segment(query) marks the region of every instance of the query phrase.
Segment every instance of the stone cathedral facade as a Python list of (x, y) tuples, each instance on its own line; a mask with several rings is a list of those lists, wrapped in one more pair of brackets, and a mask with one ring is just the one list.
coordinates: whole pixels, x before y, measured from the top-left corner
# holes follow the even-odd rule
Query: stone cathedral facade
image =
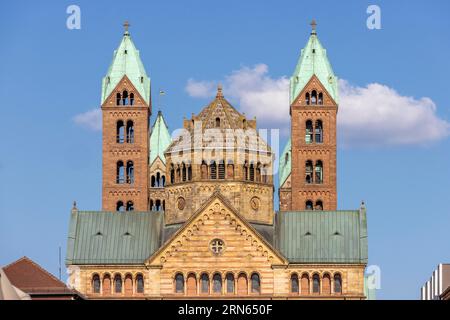
[[(126, 25), (126, 29), (102, 84), (101, 107), (103, 116), (102, 211), (80, 211), (75, 205), (71, 212), (66, 259), (70, 285), (90, 299), (169, 299), (202, 298), (243, 299), (367, 299), (365, 272), (368, 258), (366, 210), (363, 203), (357, 210), (337, 210), (336, 169), (336, 119), (339, 101), (337, 82), (325, 50), (319, 41), (314, 24), (290, 81), (291, 136), (279, 159), (258, 130), (256, 119), (249, 119), (230, 104), (221, 86), (217, 88), (216, 96), (200, 113), (183, 120), (179, 135), (172, 139), (162, 112), (157, 113), (154, 121), (150, 122), (152, 112), (151, 83)], [(279, 211), (274, 210), (274, 161), (279, 161)], [(274, 113), (283, 109), (274, 105)]]

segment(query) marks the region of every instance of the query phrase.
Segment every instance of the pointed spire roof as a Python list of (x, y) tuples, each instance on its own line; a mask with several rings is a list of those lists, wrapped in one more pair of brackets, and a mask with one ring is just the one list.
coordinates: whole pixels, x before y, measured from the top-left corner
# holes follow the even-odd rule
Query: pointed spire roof
[(125, 29), (122, 40), (117, 50), (114, 51), (112, 62), (105, 77), (103, 78), (102, 85), (102, 96), (101, 101), (102, 105), (104, 102), (114, 89), (123, 77), (125, 74), (127, 76), (143, 98), (149, 105), (150, 101), (150, 79), (147, 75), (143, 64), (140, 58), (139, 50), (137, 50), (131, 38), (129, 31), (128, 32), (129, 23), (125, 21), (124, 26)]
[(167, 148), (171, 143), (171, 136), (169, 132), (168, 127), (165, 121), (161, 111), (159, 110), (154, 124), (152, 128), (150, 139), (150, 164), (152, 164), (158, 156), (165, 164), (165, 158), (164, 153)]
[(293, 75), (290, 80), (290, 104), (294, 100), (303, 89), (314, 74), (326, 89), (333, 99), (338, 103), (338, 89), (337, 78), (334, 73), (327, 57), (326, 49), (323, 48), (317, 36), (315, 19), (311, 22), (312, 30), (308, 41), (305, 47), (301, 50), (301, 54)]

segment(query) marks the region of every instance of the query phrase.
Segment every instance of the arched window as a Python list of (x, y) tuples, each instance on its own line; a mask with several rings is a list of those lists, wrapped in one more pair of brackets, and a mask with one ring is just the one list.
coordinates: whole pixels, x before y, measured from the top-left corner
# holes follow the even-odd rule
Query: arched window
[(130, 105), (134, 105), (134, 93), (130, 93)]
[(138, 274), (136, 277), (136, 293), (138, 293), (140, 294), (144, 293), (144, 279), (142, 274)]
[(134, 183), (134, 165), (133, 161), (128, 161), (127, 164), (127, 183), (132, 184)]
[(161, 200), (156, 200), (155, 203), (155, 210), (157, 211), (161, 211)]
[(100, 292), (100, 278), (98, 274), (95, 274), (92, 279), (92, 289), (93, 293), (99, 294)]
[(126, 296), (132, 296), (133, 294), (133, 282), (131, 274), (127, 274), (125, 277), (124, 282), (124, 291)]
[(222, 278), (220, 274), (219, 273), (215, 273), (213, 277), (213, 293), (219, 294), (222, 293)]
[(264, 165), (262, 169), (262, 179), (264, 183), (267, 183), (268, 181), (268, 170), (266, 165)]
[(165, 175), (162, 175), (161, 178), (161, 187), (165, 187)]
[(305, 204), (305, 210), (313, 210), (313, 202), (311, 200), (307, 200)]
[(122, 96), (122, 104), (124, 105), (128, 105), (129, 101), (128, 93), (125, 89), (125, 91), (123, 91)]
[(247, 124), (246, 119), (243, 119), (243, 129), (247, 129)]
[(197, 280), (195, 275), (196, 274), (190, 273), (187, 278), (187, 294), (188, 296), (192, 296), (197, 294)]
[(121, 212), (125, 211), (125, 207), (122, 201), (118, 201), (116, 204), (116, 211), (120, 211)]
[(307, 274), (303, 274), (301, 278), (301, 294), (304, 295), (309, 295), (310, 293), (310, 285), (309, 276)]
[(241, 273), (240, 275), (239, 273), (237, 284), (237, 291), (238, 295), (247, 295), (248, 293), (248, 284), (247, 277), (245, 273)]
[(152, 175), (151, 178), (151, 187), (156, 187), (156, 179), (154, 175)]
[(307, 120), (306, 123), (305, 143), (309, 144), (313, 142), (313, 124), (311, 120)]
[(249, 173), (250, 181), (254, 181), (255, 179), (255, 170), (253, 162), (251, 162), (249, 168)]
[(261, 163), (258, 162), (256, 168), (256, 172), (255, 176), (256, 182), (261, 182)]
[(322, 279), (322, 294), (329, 295), (331, 294), (331, 279), (329, 274), (325, 274)]
[(218, 170), (218, 178), (221, 179), (225, 179), (225, 164), (223, 160), (221, 160), (219, 161)]
[(323, 143), (323, 127), (322, 122), (321, 120), (317, 120), (315, 123), (315, 143)]
[(186, 166), (184, 162), (183, 161), (181, 165), (182, 169), (182, 181), (186, 181), (187, 175), (187, 171)]
[(296, 274), (292, 274), (291, 277), (291, 293), (295, 294), (299, 294), (299, 282), (298, 275)]
[(172, 185), (175, 181), (175, 172), (173, 164), (171, 164), (170, 169), (170, 179)]
[(190, 181), (192, 180), (192, 168), (191, 164), (188, 164), (187, 171), (187, 180)]
[(160, 187), (161, 185), (160, 176), (161, 178), (160, 172), (157, 172), (156, 177), (156, 182), (155, 180), (156, 187)]
[(183, 274), (179, 273), (177, 273), (175, 277), (175, 292), (178, 293), (184, 293), (184, 278)]
[(125, 182), (125, 171), (123, 161), (118, 161), (116, 167), (116, 183), (121, 184)]
[(116, 141), (118, 143), (124, 143), (125, 130), (124, 123), (122, 120), (118, 120), (120, 121), (117, 121)]
[(227, 166), (227, 179), (234, 179), (234, 165), (232, 160), (229, 160)]
[(258, 274), (257, 273), (253, 273), (251, 276), (251, 292), (259, 294), (261, 290), (260, 285), (260, 278)]
[(117, 293), (122, 293), (122, 279), (120, 274), (116, 274), (114, 278), (114, 292)]
[(217, 179), (217, 166), (215, 161), (211, 161), (210, 166), (210, 179)]
[(311, 94), (311, 103), (312, 105), (316, 105), (317, 103), (317, 93), (314, 89)]
[(201, 276), (200, 281), (201, 279), (201, 293), (206, 294), (210, 293), (209, 292), (209, 278), (208, 274), (204, 273)]
[(134, 206), (133, 201), (129, 201), (127, 202), (126, 211), (134, 211)]
[(310, 95), (308, 91), (305, 95), (305, 101), (306, 105), (310, 105)]
[(202, 161), (201, 168), (201, 178), (202, 180), (207, 179), (208, 175), (207, 165), (205, 161)]
[(228, 273), (226, 276), (226, 289), (228, 294), (230, 294), (234, 293), (235, 289), (235, 284), (234, 275), (232, 273)]
[(319, 294), (320, 292), (320, 278), (318, 274), (314, 274), (313, 277), (313, 293), (315, 294)]
[(176, 174), (175, 178), (177, 182), (180, 182), (181, 180), (181, 169), (179, 164), (178, 165), (177, 163)]
[(319, 105), (323, 105), (323, 94), (321, 91), (318, 96), (318, 103)]
[(107, 295), (111, 294), (111, 279), (109, 274), (106, 274), (103, 278), (103, 284), (102, 289), (103, 295)]
[(162, 210), (165, 211), (165, 200), (163, 200), (162, 203)]
[(129, 120), (128, 122), (127, 120), (127, 143), (134, 143), (134, 125), (133, 121)]
[(335, 274), (334, 277), (334, 293), (339, 294), (343, 293), (342, 292), (342, 279), (340, 274)]
[(151, 211), (155, 211), (154, 201), (152, 200), (150, 200), (150, 209)]
[(121, 95), (122, 94), (118, 93), (116, 95), (116, 105), (119, 105), (117, 106), (121, 105)]
[(319, 160), (317, 161), (316, 162), (315, 169), (315, 173), (314, 182), (318, 184), (322, 184), (323, 182), (323, 167), (322, 162), (323, 161)]
[(215, 126), (216, 128), (220, 128), (220, 119), (218, 116), (215, 120)]
[(309, 184), (313, 183), (313, 164), (311, 160), (307, 160), (305, 164), (305, 181), (308, 185)]
[(248, 167), (248, 163), (249, 162), (245, 161), (243, 166), (244, 176), (244, 180), (248, 181), (249, 180)]
[(323, 209), (323, 202), (321, 200), (317, 200), (315, 204), (315, 208), (313, 209), (320, 211), (324, 210)]

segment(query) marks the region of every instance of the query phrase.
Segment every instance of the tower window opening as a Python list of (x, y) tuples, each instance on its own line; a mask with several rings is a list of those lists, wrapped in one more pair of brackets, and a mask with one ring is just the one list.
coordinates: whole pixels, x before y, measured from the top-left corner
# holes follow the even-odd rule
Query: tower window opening
[(261, 175), (261, 164), (262, 163), (258, 162), (256, 168), (256, 174), (255, 176), (256, 182), (262, 182)]
[(204, 180), (208, 178), (208, 169), (207, 165), (205, 161), (202, 161), (201, 168), (201, 179)]
[(220, 119), (218, 116), (215, 120), (215, 126), (216, 128), (220, 128)]
[(127, 105), (129, 104), (129, 100), (128, 93), (125, 89), (125, 91), (123, 91), (122, 96), (122, 103), (123, 105)]
[(311, 120), (307, 120), (306, 123), (305, 141), (306, 144), (309, 144), (313, 142), (313, 124)]
[(151, 186), (152, 188), (156, 187), (156, 179), (154, 175), (152, 175), (151, 178)]
[(186, 181), (187, 177), (187, 170), (186, 166), (184, 162), (182, 162), (182, 181)]
[(117, 293), (122, 293), (122, 279), (120, 275), (119, 274), (115, 276), (114, 281), (114, 292)]
[(122, 120), (118, 120), (120, 121), (117, 121), (116, 140), (117, 143), (124, 143), (125, 132), (125, 128), (124, 123)]
[(338, 294), (342, 293), (342, 279), (340, 275), (341, 274), (335, 274), (334, 277), (334, 293)]
[(160, 187), (160, 172), (157, 172), (155, 180), (155, 185), (156, 187)]
[(234, 179), (234, 165), (232, 160), (229, 160), (227, 166), (227, 178), (230, 179)]
[(248, 163), (246, 160), (243, 166), (244, 176), (244, 180), (248, 181), (249, 180), (248, 167)]
[(155, 211), (162, 211), (162, 207), (161, 200), (159, 200), (159, 199), (155, 201)]
[(305, 166), (305, 181), (308, 185), (309, 184), (313, 183), (313, 164), (311, 160), (307, 160)]
[(116, 211), (122, 212), (126, 210), (125, 209), (124, 205), (122, 201), (118, 201), (116, 204)]
[(127, 120), (127, 143), (134, 143), (134, 125), (133, 121), (129, 120), (128, 122)]
[(164, 187), (165, 187), (166, 180), (165, 175), (162, 175), (161, 180), (161, 185), (159, 186)]
[(222, 278), (220, 274), (219, 273), (215, 273), (213, 277), (213, 293), (219, 294), (222, 293)]
[(116, 183), (121, 184), (125, 182), (125, 173), (123, 161), (118, 161), (116, 167)]
[(134, 211), (134, 206), (133, 201), (129, 201), (127, 202), (126, 211)]
[(93, 293), (98, 293), (96, 294), (100, 293), (100, 278), (98, 274), (96, 274), (93, 276), (92, 283)]
[(318, 96), (318, 103), (319, 105), (323, 105), (323, 94), (321, 91)]
[(171, 164), (170, 169), (170, 180), (171, 184), (174, 184), (175, 182), (175, 170), (173, 164)]
[(175, 277), (175, 292), (178, 293), (184, 293), (184, 278), (183, 274), (179, 273), (177, 273)]
[(260, 278), (258, 274), (257, 273), (253, 273), (251, 276), (251, 292), (254, 293), (259, 294), (261, 290), (260, 283)]
[(129, 184), (133, 184), (134, 182), (134, 165), (133, 161), (128, 161), (127, 164), (127, 183)]
[(142, 274), (138, 274), (136, 277), (136, 292), (139, 293), (144, 293), (144, 280)]
[(249, 171), (250, 181), (254, 181), (255, 179), (255, 171), (254, 164), (252, 163), (250, 163)]
[(312, 105), (316, 105), (317, 103), (317, 93), (314, 89), (311, 94), (311, 103)]
[(210, 179), (217, 179), (217, 168), (216, 163), (215, 161), (211, 161), (210, 168)]
[(192, 180), (192, 166), (189, 164), (187, 168), (187, 180), (190, 181)]
[(228, 294), (230, 294), (234, 293), (235, 289), (235, 282), (234, 275), (232, 273), (228, 273), (226, 276), (226, 289)]
[(322, 184), (323, 182), (323, 165), (321, 160), (319, 160), (316, 162), (315, 171), (315, 175), (314, 182), (318, 184)]
[(315, 294), (319, 294), (320, 292), (320, 278), (318, 274), (314, 274), (313, 277), (313, 293)]
[(321, 200), (317, 200), (319, 201), (316, 201), (315, 208), (315, 210), (322, 211), (323, 209), (323, 202)]
[(305, 101), (306, 105), (310, 105), (310, 94), (308, 91), (305, 95)]
[(291, 277), (291, 293), (295, 294), (299, 294), (299, 282), (298, 275), (296, 274), (292, 274)]
[(323, 143), (323, 127), (322, 122), (321, 120), (317, 120), (315, 123), (315, 143)]
[(130, 93), (130, 105), (134, 105), (134, 93)]
[(311, 200), (307, 200), (309, 201), (306, 201), (305, 206), (305, 210), (313, 210), (313, 202)]
[(204, 273), (201, 276), (201, 293), (205, 294), (209, 293), (209, 278), (208, 274)]
[(221, 160), (220, 162), (219, 160), (218, 171), (218, 178), (221, 179), (225, 179), (225, 164), (223, 160)]
[(180, 182), (181, 180), (181, 169), (178, 163), (176, 170), (176, 174), (175, 178), (177, 182)]
[(121, 95), (122, 94), (118, 93), (116, 95), (116, 105), (119, 105), (117, 106), (121, 105), (122, 97), (121, 99)]

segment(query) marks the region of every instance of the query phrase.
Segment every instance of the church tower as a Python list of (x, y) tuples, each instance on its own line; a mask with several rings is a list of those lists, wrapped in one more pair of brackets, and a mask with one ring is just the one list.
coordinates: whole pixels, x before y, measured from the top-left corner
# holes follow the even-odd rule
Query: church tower
[(114, 51), (112, 62), (102, 83), (102, 94), (101, 103), (103, 126), (103, 163), (102, 206), (105, 211), (148, 211), (148, 196), (149, 140), (149, 120), (151, 113), (150, 79), (147, 75), (140, 57), (139, 53), (131, 39), (128, 29), (129, 25), (126, 21), (123, 37), (118, 49)]
[(337, 78), (334, 74), (326, 53), (317, 36), (315, 20), (313, 21), (311, 35), (301, 55), (293, 75), (290, 80), (290, 97), (291, 137), (280, 159), (280, 211), (325, 210), (336, 210), (337, 204), (336, 177), (336, 122), (338, 107), (338, 89)]

